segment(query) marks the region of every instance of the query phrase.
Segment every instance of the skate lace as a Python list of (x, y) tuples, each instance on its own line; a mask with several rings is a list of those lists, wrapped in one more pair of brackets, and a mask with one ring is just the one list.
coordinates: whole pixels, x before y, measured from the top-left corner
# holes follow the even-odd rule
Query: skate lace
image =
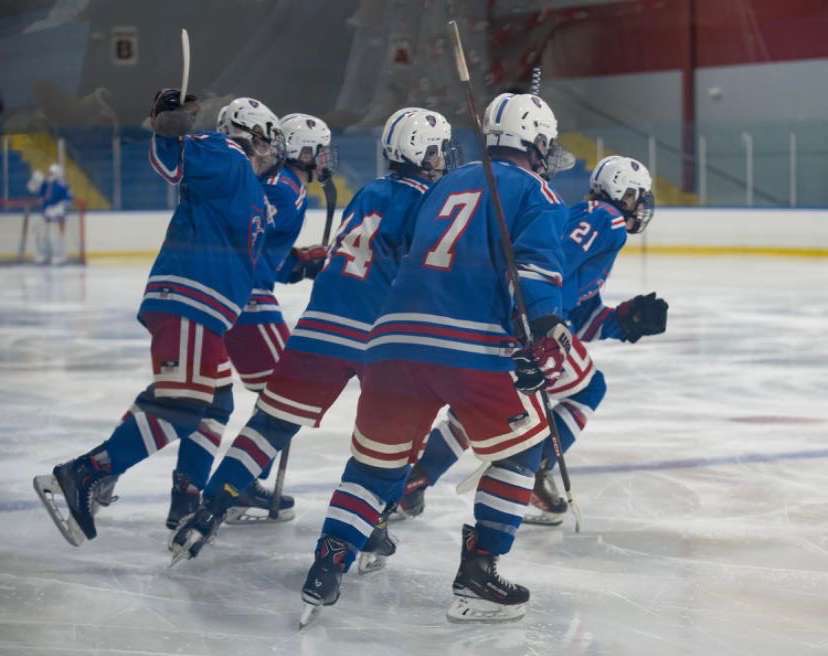
[(497, 567), (497, 558), (492, 558), (489, 565), (489, 574), (497, 583), (497, 584), (510, 592), (516, 591), (516, 585), (502, 577), (499, 573)]

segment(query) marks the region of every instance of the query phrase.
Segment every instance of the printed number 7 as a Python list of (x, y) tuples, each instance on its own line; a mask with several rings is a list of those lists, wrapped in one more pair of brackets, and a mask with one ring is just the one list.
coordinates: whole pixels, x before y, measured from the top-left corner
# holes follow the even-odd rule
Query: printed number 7
[(428, 253), (423, 264), (427, 267), (443, 270), (451, 269), (454, 257), (453, 249), (458, 239), (462, 236), (477, 208), (482, 192), (478, 191), (469, 191), (449, 195), (437, 216), (438, 219), (453, 219), (433, 248)]

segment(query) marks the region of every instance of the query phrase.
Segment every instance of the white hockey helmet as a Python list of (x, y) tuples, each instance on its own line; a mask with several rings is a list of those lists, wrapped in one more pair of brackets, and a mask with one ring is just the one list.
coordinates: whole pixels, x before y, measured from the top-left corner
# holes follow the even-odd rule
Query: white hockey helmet
[(536, 152), (538, 162), (532, 166), (538, 173), (547, 176), (574, 166), (575, 162), (574, 156), (564, 150), (557, 144), (558, 130), (557, 120), (552, 110), (542, 98), (532, 94), (521, 94), (503, 93), (494, 98), (486, 108), (483, 120), (483, 129), (487, 146), (512, 148), (529, 153)]
[(391, 114), (385, 123), (381, 137), (381, 142), (384, 156), (390, 161), (398, 161), (392, 158), (395, 146), (398, 126), (403, 117), (422, 108), (414, 107), (406, 107), (398, 110)]
[(257, 174), (264, 173), (284, 160), (285, 152), (284, 139), (277, 116), (265, 105), (256, 99), (245, 97), (241, 97), (233, 100), (218, 113), (217, 130), (223, 132), (242, 146), (251, 158)]
[(63, 171), (63, 167), (57, 163), (53, 163), (48, 167), (47, 175), (49, 180), (62, 180), (64, 175)]
[(452, 143), (451, 125), (443, 115), (438, 112), (422, 108), (406, 108), (389, 127), (387, 138), (383, 143), (384, 151), (389, 161), (401, 164), (408, 164), (428, 172), (437, 172), (441, 173), (455, 165), (456, 153)]
[(594, 195), (609, 202), (622, 211), (627, 219), (627, 230), (631, 233), (638, 233), (643, 231), (652, 218), (655, 210), (655, 201), (652, 189), (652, 178), (647, 168), (638, 160), (618, 155), (604, 157), (596, 166), (590, 178), (590, 189)]
[(313, 171), (317, 170), (317, 177), (321, 182), (331, 176), (336, 168), (337, 160), (337, 154), (331, 145), (331, 130), (323, 120), (315, 116), (302, 113), (292, 113), (283, 117), (281, 123), (286, 143), (286, 154), (288, 162), (304, 170), (312, 177)]

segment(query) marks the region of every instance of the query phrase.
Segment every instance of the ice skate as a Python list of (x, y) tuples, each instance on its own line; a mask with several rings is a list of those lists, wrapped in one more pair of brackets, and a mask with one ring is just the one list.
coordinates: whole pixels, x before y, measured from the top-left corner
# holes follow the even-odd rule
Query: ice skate
[(464, 524), (460, 566), (453, 584), (454, 600), (448, 609), (447, 618), (453, 622), (498, 622), (518, 620), (525, 615), (530, 595), (528, 589), (504, 579), (497, 572), (497, 556), (478, 548), (476, 530), (470, 526)]
[(95, 515), (103, 507), (107, 507), (119, 499), (114, 493), (115, 486), (119, 478), (118, 476), (106, 476), (96, 488), (93, 497), (92, 511)]
[(294, 506), (295, 502), (293, 497), (283, 494), (280, 498), (279, 508), (277, 512), (272, 508), (273, 492), (262, 485), (258, 479), (236, 498), (233, 506), (228, 509), (225, 522), (230, 525), (245, 525), (261, 523), (268, 523), (289, 521), (295, 518)]
[(404, 492), (396, 507), (389, 517), (389, 521), (399, 521), (416, 517), (423, 513), (425, 506), (425, 490), (429, 485), (429, 481), (424, 472), (420, 469), (418, 464), (415, 464), (410, 473), (405, 485)]
[(326, 536), (320, 540), (315, 553), (315, 560), (309, 571), (302, 590), (302, 599), (304, 603), (304, 607), (299, 624), (300, 630), (306, 626), (318, 616), (323, 606), (329, 606), (336, 603), (340, 595), (341, 580), (345, 569), (345, 562), (349, 548), (347, 543), (331, 536)]
[(536, 473), (534, 487), (523, 523), (551, 526), (558, 526), (562, 524), (568, 510), (568, 503), (560, 494), (555, 483), (553, 471), (543, 466)]
[[(97, 534), (94, 521), (94, 515), (96, 508), (96, 496), (101, 494), (101, 487), (114, 477), (110, 476), (111, 466), (104, 452), (98, 455), (86, 455), (55, 467), (51, 475), (36, 476), (33, 481), (34, 488), (53, 521), (66, 540), (74, 546), (80, 546), (85, 539), (94, 539)], [(63, 496), (69, 516), (57, 504), (56, 493)]]
[(199, 489), (193, 484), (188, 476), (182, 472), (174, 470), (172, 474), (173, 480), (170, 508), (167, 516), (166, 523), (167, 528), (171, 530), (176, 530), (181, 522), (184, 518), (195, 513), (199, 506), (201, 499), (201, 495)]
[(367, 542), (361, 552), (358, 561), (358, 574), (364, 574), (374, 572), (384, 568), (386, 559), (395, 553), (397, 544), (396, 538), (388, 531), (386, 518), (383, 516), (375, 527)]
[(198, 507), (194, 514), (184, 518), (179, 526), (170, 539), (169, 548), (172, 553), (171, 567), (175, 565), (182, 560), (195, 558), (205, 546), (213, 541), (217, 532), (225, 517), (227, 507), (232, 503), (232, 499), (228, 493), (223, 493), (212, 499), (205, 499)]

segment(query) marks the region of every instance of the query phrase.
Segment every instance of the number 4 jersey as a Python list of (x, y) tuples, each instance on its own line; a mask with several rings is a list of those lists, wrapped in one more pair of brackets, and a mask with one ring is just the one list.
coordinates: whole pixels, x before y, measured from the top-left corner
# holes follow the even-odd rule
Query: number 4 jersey
[(288, 342), (288, 348), (327, 355), (362, 363), (372, 325), (382, 308), (411, 238), (415, 210), (431, 183), (423, 178), (390, 174), (363, 187), (344, 210), (342, 222), (331, 247), (325, 267), (316, 278), (308, 307), (298, 322)]
[[(513, 306), (506, 275), (506, 263), (497, 222), (481, 163), (471, 163), (446, 175), (431, 188), (418, 209), (412, 245), (400, 268), (381, 316), (375, 321), (366, 360), (415, 360), (455, 367), (505, 372), (514, 366), (509, 355), (514, 344), (512, 321)], [(530, 319), (552, 314), (562, 316), (562, 284), (563, 258), (561, 240), (567, 216), (566, 207), (541, 177), (507, 161), (495, 160), (493, 166), (514, 251), (520, 281)]]

